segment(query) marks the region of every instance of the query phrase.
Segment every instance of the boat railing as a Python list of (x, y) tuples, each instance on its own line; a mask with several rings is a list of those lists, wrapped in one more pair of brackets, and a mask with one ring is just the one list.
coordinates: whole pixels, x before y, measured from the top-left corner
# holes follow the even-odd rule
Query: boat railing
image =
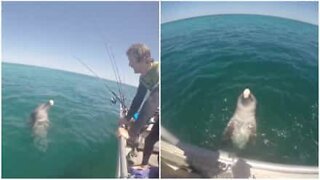
[(192, 168), (200, 172), (205, 176), (215, 176), (219, 173), (223, 171), (235, 171), (238, 166), (243, 171), (248, 171), (251, 175), (255, 174), (261, 177), (307, 177), (318, 177), (319, 170), (317, 166), (292, 165), (286, 164), (282, 164), (260, 161), (237, 157), (234, 153), (230, 153), (222, 150), (214, 151), (181, 142), (181, 141), (168, 131), (165, 128), (161, 127), (161, 140), (162, 138), (161, 149), (162, 159), (173, 164), (176, 164), (177, 167)]

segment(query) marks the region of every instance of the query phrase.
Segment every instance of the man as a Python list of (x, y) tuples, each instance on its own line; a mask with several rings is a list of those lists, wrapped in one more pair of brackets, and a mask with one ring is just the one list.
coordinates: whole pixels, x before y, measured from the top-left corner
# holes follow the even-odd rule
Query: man
[[(146, 45), (142, 44), (134, 44), (127, 50), (127, 54), (129, 61), (129, 66), (133, 69), (136, 74), (140, 74), (139, 84), (137, 92), (133, 100), (130, 108), (125, 118), (120, 119), (120, 127), (118, 130), (119, 135), (124, 137), (128, 139), (135, 144), (138, 138), (140, 132), (143, 127), (147, 124), (148, 120), (156, 114), (159, 106), (159, 63), (155, 62), (151, 57), (150, 49)], [(143, 153), (142, 167), (147, 167), (150, 156), (151, 156), (154, 144), (159, 140), (159, 121), (157, 120), (148, 136), (145, 140), (145, 145)], [(139, 109), (141, 105), (142, 105), (137, 120), (133, 123), (128, 132), (126, 129), (121, 127), (122, 124), (128, 124), (134, 115)], [(149, 91), (149, 95), (143, 104), (142, 103), (148, 91)]]

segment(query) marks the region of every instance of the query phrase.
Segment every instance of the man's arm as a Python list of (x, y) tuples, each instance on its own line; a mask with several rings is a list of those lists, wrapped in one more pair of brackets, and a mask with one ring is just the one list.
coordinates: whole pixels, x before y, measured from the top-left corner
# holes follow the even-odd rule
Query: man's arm
[(126, 119), (129, 121), (138, 110), (141, 105), (142, 102), (147, 92), (147, 88), (145, 87), (140, 83), (138, 87), (137, 93), (136, 94), (133, 100), (129, 110), (126, 116)]
[(157, 86), (157, 88), (153, 90), (150, 94), (150, 95), (146, 101), (143, 105), (141, 111), (140, 110), (139, 116), (137, 120), (130, 129), (129, 132), (130, 137), (137, 137), (144, 125), (146, 125), (147, 121), (157, 112), (159, 105), (159, 89)]

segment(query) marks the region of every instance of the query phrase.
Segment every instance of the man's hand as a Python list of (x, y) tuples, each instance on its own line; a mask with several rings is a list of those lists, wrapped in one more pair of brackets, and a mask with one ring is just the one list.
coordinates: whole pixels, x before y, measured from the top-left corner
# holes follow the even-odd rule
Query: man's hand
[(119, 127), (123, 127), (126, 126), (130, 128), (130, 126), (132, 126), (135, 121), (134, 121), (132, 117), (131, 120), (127, 120), (126, 118), (121, 118), (119, 121)]
[(119, 120), (119, 125), (120, 127), (124, 127), (124, 126), (128, 125), (129, 121), (124, 117), (120, 119)]
[(118, 137), (122, 136), (123, 137), (126, 139), (129, 139), (129, 135), (128, 131), (124, 128), (123, 127), (119, 127), (118, 130), (118, 134), (117, 132)]

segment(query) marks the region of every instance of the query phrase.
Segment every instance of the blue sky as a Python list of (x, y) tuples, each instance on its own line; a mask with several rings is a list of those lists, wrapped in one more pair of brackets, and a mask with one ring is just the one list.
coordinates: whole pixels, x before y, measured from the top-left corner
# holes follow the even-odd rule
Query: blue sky
[(318, 25), (318, 2), (297, 2), (291, 1), (293, 2), (162, 2), (161, 10), (162, 12), (161, 19), (162, 23), (168, 22), (176, 20), (181, 19), (198, 16), (220, 14), (251, 14), (268, 15), (281, 17), (293, 19)]
[(108, 43), (111, 47), (118, 65), (121, 77), (125, 83), (137, 86), (139, 77), (128, 65), (126, 51), (131, 44), (139, 42), (143, 42), (150, 47), (153, 58), (159, 60), (159, 27), (158, 2), (2, 2), (2, 61), (7, 62), (26, 64), (47, 67), (92, 75), (89, 71), (74, 59), (74, 56), (78, 57), (84, 61), (102, 77), (108, 79), (115, 79), (107, 53), (104, 44)]

